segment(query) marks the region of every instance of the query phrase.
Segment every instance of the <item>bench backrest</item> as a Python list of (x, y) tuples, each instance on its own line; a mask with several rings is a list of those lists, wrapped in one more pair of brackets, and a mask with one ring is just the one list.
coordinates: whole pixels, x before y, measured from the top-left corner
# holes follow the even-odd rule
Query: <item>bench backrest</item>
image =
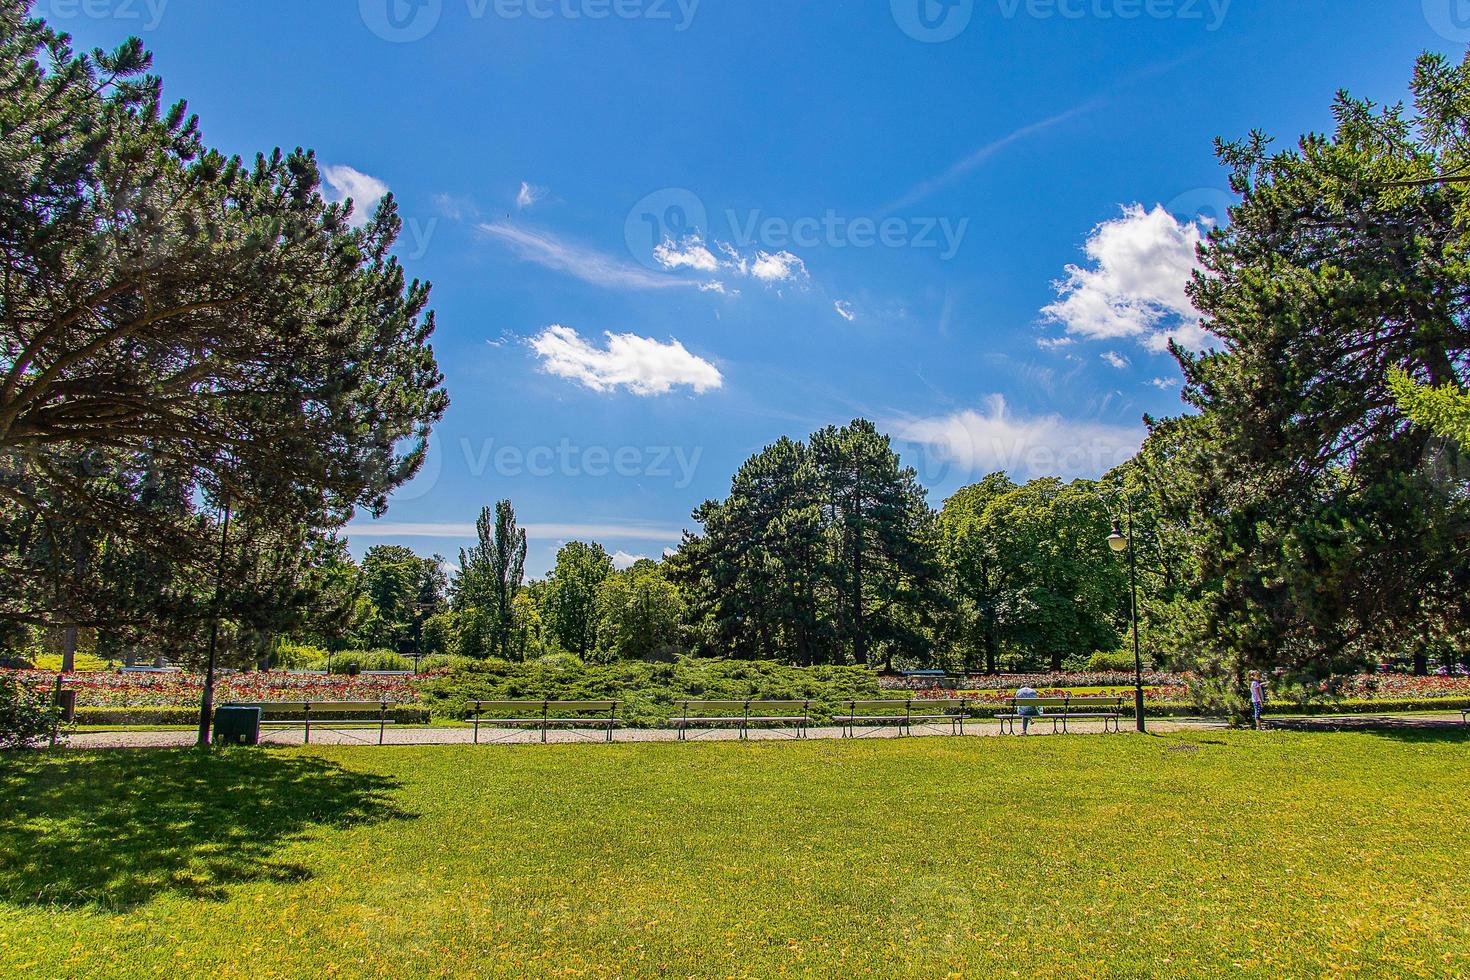
[(1126, 699), (1121, 696), (1098, 696), (1094, 695), (1080, 696), (1063, 695), (1048, 697), (1024, 698), (1012, 697), (1007, 699), (1008, 704), (1014, 707), (1031, 706), (1049, 708), (1080, 709), (1100, 709), (1120, 707)]
[(1057, 697), (1012, 697), (1007, 699), (1008, 703), (1014, 707), (1032, 706), (1037, 707), (1066, 707), (1071, 699), (1065, 695)]
[(508, 717), (514, 715), (544, 716), (561, 713), (610, 713), (615, 711), (620, 702), (616, 700), (560, 700), (538, 699), (514, 699), (510, 700), (473, 700), (469, 702), (478, 715), (488, 711), (503, 714)]
[(933, 698), (913, 699), (911, 705), (913, 710), (958, 713), (965, 710), (968, 700), (961, 698), (939, 699)]
[(279, 712), (283, 711), (300, 713), (313, 712), (346, 711), (377, 711), (397, 706), (403, 702), (386, 700), (376, 701), (285, 701), (263, 702), (231, 702), (222, 706), (235, 707), (258, 707), (264, 712)]
[(708, 700), (682, 699), (672, 702), (677, 714), (700, 714), (714, 711), (737, 712), (755, 711), (760, 712), (783, 710), (807, 710), (810, 701), (804, 700), (721, 699)]
[(1082, 696), (1069, 698), (1069, 708), (1076, 709), (1106, 709), (1122, 707), (1127, 699), (1122, 696)]

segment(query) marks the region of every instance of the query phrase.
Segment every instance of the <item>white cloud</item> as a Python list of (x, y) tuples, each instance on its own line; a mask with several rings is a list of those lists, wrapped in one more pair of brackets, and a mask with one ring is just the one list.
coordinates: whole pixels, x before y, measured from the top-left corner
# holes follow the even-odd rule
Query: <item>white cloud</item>
[(787, 281), (807, 277), (806, 267), (801, 259), (789, 251), (783, 251), (773, 254), (758, 250), (755, 260), (750, 264), (750, 275), (762, 281), (768, 283)]
[(1125, 369), (1130, 363), (1127, 357), (1116, 351), (1108, 351), (1099, 355), (1104, 362), (1116, 369)]
[(1075, 343), (1075, 338), (1062, 336), (1064, 337), (1043, 337), (1038, 339), (1036, 343), (1039, 348), (1045, 350), (1054, 350), (1069, 346)]
[(1177, 387), (1180, 383), (1179, 379), (1175, 378), (1156, 377), (1147, 383), (1161, 390), (1168, 390), (1172, 388)]
[[(639, 521), (600, 523), (520, 523), (531, 540), (564, 541), (573, 539), (678, 542), (682, 539), (682, 528)], [(376, 538), (414, 538), (474, 539), (477, 532), (474, 522), (412, 522), (364, 521), (349, 524), (346, 529), (349, 536)]]
[(1059, 299), (1041, 311), (1048, 320), (1063, 324), (1068, 333), (1088, 339), (1135, 338), (1152, 351), (1164, 350), (1170, 337), (1195, 350), (1208, 345), (1210, 339), (1186, 292), (1191, 274), (1198, 266), (1196, 250), (1207, 230), (1199, 223), (1176, 220), (1162, 205), (1150, 211), (1137, 204), (1125, 207), (1121, 217), (1098, 224), (1084, 245), (1091, 266), (1068, 265), (1066, 278), (1054, 284)]
[(709, 250), (698, 236), (688, 236), (679, 246), (667, 239), (656, 247), (653, 252), (654, 258), (664, 267), (669, 269), (688, 268), (703, 272), (713, 272), (719, 270), (720, 262)]
[(666, 394), (676, 385), (687, 385), (697, 394), (720, 388), (724, 380), (714, 365), (692, 354), (677, 339), (665, 343), (631, 334), (607, 334), (607, 348), (597, 348), (585, 341), (572, 328), (553, 324), (532, 339), (529, 343), (542, 360), (542, 369), (551, 374), (573, 380), (596, 391), (604, 392), (623, 387), (638, 395)]
[[(696, 233), (677, 242), (667, 239), (654, 248), (653, 257), (663, 268), (671, 270), (686, 268), (703, 273), (725, 272), (739, 277), (753, 277), (769, 285), (785, 282), (808, 280), (809, 275), (802, 259), (789, 251), (770, 253), (758, 250), (753, 257), (745, 256), (731, 243), (716, 240), (708, 242)], [(724, 292), (723, 282), (708, 282), (700, 285), (703, 290)]]
[(850, 302), (843, 300), (836, 300), (833, 305), (836, 313), (848, 322), (852, 322), (857, 318)]
[(610, 556), (613, 566), (619, 570), (625, 570), (640, 560), (648, 558), (648, 556), (641, 554), (635, 555), (623, 550), (619, 549)]
[(536, 186), (522, 180), (515, 201), (517, 208), (522, 210), (532, 206), (546, 197), (548, 192), (546, 188)]
[(1131, 457), (1142, 444), (1145, 434), (1142, 426), (1128, 426), (1083, 420), (1070, 420), (1054, 414), (1026, 417), (1010, 412), (1002, 395), (990, 396), (981, 410), (965, 410), (951, 415), (917, 419), (893, 426), (900, 439), (923, 444), (940, 460), (976, 473), (1003, 470), (1024, 477), (1052, 475), (1066, 478), (1098, 476)]
[(388, 185), (382, 181), (346, 165), (331, 165), (321, 168), (322, 177), (333, 193), (331, 199), (340, 203), (350, 198), (353, 203), (353, 213), (349, 220), (349, 225), (354, 228), (361, 228), (367, 224), (378, 201), (390, 191)]
[(479, 224), (482, 232), (507, 246), (521, 258), (554, 270), (567, 273), (594, 285), (617, 288), (644, 289), (659, 289), (698, 286), (696, 281), (660, 274), (589, 248), (563, 241), (550, 234), (535, 232), (502, 222)]

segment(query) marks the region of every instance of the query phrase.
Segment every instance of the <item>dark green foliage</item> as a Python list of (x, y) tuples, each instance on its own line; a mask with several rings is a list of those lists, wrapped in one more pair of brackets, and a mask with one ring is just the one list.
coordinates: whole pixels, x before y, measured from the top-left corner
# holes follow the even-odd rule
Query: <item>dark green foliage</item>
[(582, 657), (588, 656), (598, 645), (598, 589), (613, 572), (613, 562), (600, 544), (570, 541), (558, 551), (554, 567), (546, 580), (544, 592), (538, 604), (548, 636), (563, 649)]
[(410, 548), (393, 545), (377, 545), (368, 549), (360, 566), (362, 594), (372, 603), (373, 616), (359, 630), (359, 637), (366, 642), (404, 652), (417, 652), (424, 649), (424, 630), (426, 621), (445, 608), (447, 583), (440, 555), (420, 559)]
[(280, 628), (300, 590), (299, 554), (312, 534), (344, 523), (357, 507), (381, 514), (389, 492), (412, 476), (422, 461), (428, 433), (448, 404), (429, 340), (434, 328), (427, 284), (409, 280), (390, 251), (402, 226), (390, 195), (365, 227), (349, 228), (347, 208), (323, 201), (315, 157), (307, 151), (265, 153), (248, 162), (209, 149), (183, 103), (166, 106), (148, 54), (136, 38), (111, 51), (78, 56), (65, 37), (27, 16), (27, 4), (5, 0), (0, 9), (0, 249), (7, 274), (0, 324), (0, 620), (107, 627), (138, 633), (165, 623), (190, 644), (212, 609), (217, 526), (198, 512), (199, 502), (232, 505), (247, 534), (235, 557), (251, 566), (250, 589), (227, 600), (242, 631)]
[(12, 678), (0, 676), (0, 749), (25, 747), (50, 736), (58, 719), (58, 709), (51, 701), (49, 695), (27, 689)]
[(1085, 479), (1066, 484), (1052, 477), (1017, 485), (1001, 472), (959, 491), (946, 501), (939, 518), (940, 537), (953, 604), (946, 634), (960, 655), (962, 669), (995, 672), (1001, 651), (1020, 654), (1021, 665), (1061, 670), (1068, 655), (1116, 645), (1127, 619), (1127, 568), (1105, 545), (1111, 522), (1105, 497), (1113, 491)]
[(525, 531), (519, 528), (510, 500), (501, 500), (494, 509), (484, 508), (476, 521), (477, 544), (460, 552), (460, 567), (452, 584), (454, 611), (459, 614), (459, 652), (472, 656), (506, 656), (512, 652), (512, 639), (515, 626), (515, 599), (523, 584), (527, 543)]
[(933, 620), (944, 599), (939, 591), (933, 516), (913, 470), (902, 466), (888, 439), (861, 418), (842, 428), (830, 427), (812, 435), (809, 445), (783, 438), (746, 462), (736, 474), (725, 502), (708, 501), (693, 514), (704, 526), (703, 535), (689, 535), (669, 564), (674, 579), (688, 594), (700, 649), (711, 653), (753, 658), (783, 656), (798, 664), (919, 662), (930, 658)]
[(1176, 350), (1186, 376), (1185, 397), (1202, 415), (1181, 429), (1155, 428), (1167, 448), (1149, 466), (1173, 523), (1188, 530), (1192, 566), (1182, 650), (1195, 653), (1203, 670), (1229, 675), (1237, 688), (1247, 667), (1280, 667), (1309, 678), (1348, 670), (1387, 650), (1415, 653), (1422, 671), (1431, 644), (1464, 645), (1470, 590), (1470, 511), (1463, 460), (1454, 442), (1411, 423), (1389, 383), (1393, 369), (1418, 383), (1463, 387), (1470, 376), (1470, 184), (1464, 182), (1470, 74), (1437, 56), (1424, 56), (1415, 72), (1413, 107), (1379, 107), (1341, 95), (1334, 134), (1305, 136), (1294, 150), (1272, 152), (1261, 134), (1219, 148), (1240, 198), (1228, 226), (1211, 233), (1191, 293), (1220, 349), (1199, 357)]
[(603, 659), (671, 659), (681, 651), (680, 641), (686, 609), (678, 589), (668, 578), (660, 565), (649, 559), (640, 559), (627, 569), (611, 574), (602, 580), (595, 595), (599, 657)]

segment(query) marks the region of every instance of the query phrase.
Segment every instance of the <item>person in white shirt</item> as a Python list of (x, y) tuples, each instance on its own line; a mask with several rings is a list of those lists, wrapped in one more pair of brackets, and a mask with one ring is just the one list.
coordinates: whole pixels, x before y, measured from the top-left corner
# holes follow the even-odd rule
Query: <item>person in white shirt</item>
[(1250, 696), (1255, 730), (1262, 730), (1262, 717), (1265, 701), (1265, 691), (1259, 671), (1251, 671), (1250, 676)]

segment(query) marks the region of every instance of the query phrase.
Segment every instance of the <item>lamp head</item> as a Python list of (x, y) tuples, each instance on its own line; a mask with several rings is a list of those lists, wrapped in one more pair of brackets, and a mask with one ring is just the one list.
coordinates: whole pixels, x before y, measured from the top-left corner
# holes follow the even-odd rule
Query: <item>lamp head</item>
[(1108, 545), (1114, 552), (1123, 552), (1127, 547), (1127, 540), (1124, 536), (1120, 526), (1117, 521), (1114, 521), (1111, 534), (1107, 538)]

